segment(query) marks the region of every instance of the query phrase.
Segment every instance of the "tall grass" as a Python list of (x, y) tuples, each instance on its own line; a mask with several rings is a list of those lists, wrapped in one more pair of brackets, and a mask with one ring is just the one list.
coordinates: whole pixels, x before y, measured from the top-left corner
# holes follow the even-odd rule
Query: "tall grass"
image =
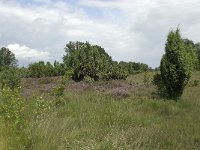
[[(62, 100), (63, 104), (52, 108), (52, 111), (47, 111), (41, 112), (39, 116), (33, 118), (33, 113), (30, 112), (35, 99), (26, 103), (30, 106), (26, 111), (26, 118), (29, 123), (29, 140), (27, 149), (34, 150), (55, 150), (78, 149), (112, 150), (117, 149), (170, 149), (168, 150), (175, 149), (200, 149), (200, 103), (199, 96), (200, 85), (196, 86), (188, 86), (184, 92), (182, 99), (177, 102), (159, 99), (153, 99), (152, 97), (143, 95), (136, 97), (132, 96), (122, 99), (116, 99), (110, 96), (92, 92), (84, 92), (80, 94), (74, 94), (66, 93)], [(5, 135), (6, 128), (0, 121), (0, 149), (5, 150), (9, 149), (8, 141), (16, 138), (8, 135), (10, 134)], [(42, 105), (44, 103), (38, 103)]]

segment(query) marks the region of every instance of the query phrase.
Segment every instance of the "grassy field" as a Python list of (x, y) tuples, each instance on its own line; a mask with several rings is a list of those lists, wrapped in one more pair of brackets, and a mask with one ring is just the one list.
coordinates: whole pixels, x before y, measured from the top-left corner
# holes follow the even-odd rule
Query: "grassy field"
[[(22, 82), (22, 95), (27, 106), (33, 106), (35, 98), (31, 94), (42, 95), (50, 104), (49, 100), (56, 101), (56, 106), (49, 110), (33, 116), (33, 113), (30, 113), (33, 107), (27, 107), (24, 116), (28, 123), (27, 131), (20, 136), (10, 130), (1, 119), (0, 126), (0, 149), (4, 150), (13, 149), (48, 150), (66, 150), (71, 149), (84, 150), (93, 149), (97, 150), (136, 149), (142, 150), (143, 149), (170, 149), (178, 149), (182, 150), (195, 149), (200, 149), (200, 76), (200, 72), (193, 73), (193, 75), (180, 101), (176, 102), (159, 98), (155, 93), (156, 89), (151, 83), (152, 72), (148, 76), (148, 81), (144, 81), (144, 74), (140, 74), (128, 77), (126, 81), (101, 81), (91, 84), (70, 82), (66, 87), (64, 96), (60, 98), (55, 98), (50, 94), (46, 94), (58, 85), (59, 78), (45, 78), (37, 80), (35, 79), (24, 79)], [(21, 138), (17, 139), (18, 135)]]

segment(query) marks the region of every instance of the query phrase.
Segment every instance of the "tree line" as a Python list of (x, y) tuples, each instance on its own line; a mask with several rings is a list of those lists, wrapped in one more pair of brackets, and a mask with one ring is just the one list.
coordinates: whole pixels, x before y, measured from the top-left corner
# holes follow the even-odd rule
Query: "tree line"
[(106, 79), (106, 80), (111, 79), (125, 79), (129, 74), (133, 74), (145, 71), (149, 69), (147, 64), (132, 62), (128, 62), (120, 61), (122, 62), (113, 61), (111, 57), (106, 52), (103, 48), (97, 45), (93, 45), (88, 42), (82, 42), (76, 41), (78, 42), (70, 42), (66, 45), (65, 50), (66, 54), (63, 58), (63, 64), (56, 61), (52, 64), (49, 62), (40, 61), (31, 64), (27, 67), (17, 67), (17, 60), (14, 55), (9, 49), (4, 47), (0, 49), (0, 71), (3, 71), (13, 69), (17, 70), (24, 77), (28, 77), (39, 78), (44, 77), (63, 76), (67, 70), (73, 70), (73, 80), (80, 81), (84, 79), (84, 77), (89, 77), (95, 80)]

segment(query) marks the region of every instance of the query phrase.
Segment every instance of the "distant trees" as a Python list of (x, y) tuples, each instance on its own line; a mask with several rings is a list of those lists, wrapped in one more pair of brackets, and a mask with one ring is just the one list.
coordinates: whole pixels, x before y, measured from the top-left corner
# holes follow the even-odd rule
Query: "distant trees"
[[(39, 78), (43, 77), (62, 76), (69, 70), (73, 72), (72, 78), (77, 81), (84, 80), (85, 77), (90, 78), (93, 80), (97, 80), (104, 79), (102, 80), (117, 79), (125, 79), (130, 74), (134, 74), (140, 72), (145, 71), (149, 69), (148, 65), (140, 63), (132, 62), (128, 62), (120, 61), (122, 62), (113, 61), (112, 59), (106, 52), (103, 48), (97, 45), (92, 45), (88, 42), (80, 42), (69, 42), (65, 48), (66, 54), (63, 58), (63, 63), (56, 62), (56, 61), (52, 64), (48, 62), (41, 61), (30, 64), (27, 68), (21, 67), (23, 68), (18, 68), (18, 72), (21, 77), (32, 77)], [(17, 61), (14, 54), (7, 48), (4, 47), (0, 49), (0, 72), (5, 68), (12, 68), (17, 66)]]
[(189, 80), (190, 76), (192, 72), (195, 68), (197, 64), (197, 59), (194, 47), (189, 40), (187, 43), (181, 38), (180, 33), (178, 28), (176, 31), (170, 31), (167, 38), (167, 42), (165, 46), (165, 53), (162, 58), (161, 60), (160, 69), (161, 74), (157, 74), (154, 78), (154, 81), (157, 86), (161, 90), (165, 93), (167, 97), (171, 98), (176, 100), (179, 99), (182, 94), (183, 91)]
[(120, 68), (122, 68), (122, 69), (127, 71), (129, 75), (130, 74), (134, 74), (138, 72), (143, 72), (149, 70), (149, 66), (147, 64), (132, 62), (128, 62), (120, 61), (119, 64)]
[(15, 67), (17, 65), (17, 61), (14, 54), (7, 48), (3, 47), (0, 49), (0, 71), (4, 68)]
[(29, 65), (27, 73), (27, 75), (25, 76), (30, 77), (37, 77), (35, 78), (45, 77), (60, 76), (64, 75), (65, 72), (63, 64), (60, 63), (55, 61), (53, 66), (50, 62), (45, 63), (44, 61), (40, 61)]

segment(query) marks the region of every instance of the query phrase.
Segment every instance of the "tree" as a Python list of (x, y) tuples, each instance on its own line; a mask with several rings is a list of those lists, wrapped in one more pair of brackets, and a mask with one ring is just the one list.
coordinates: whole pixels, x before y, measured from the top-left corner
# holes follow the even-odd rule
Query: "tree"
[(3, 47), (0, 49), (0, 71), (4, 68), (15, 67), (17, 65), (17, 61), (14, 54), (7, 48)]
[(112, 58), (107, 54), (103, 48), (97, 45), (92, 45), (88, 42), (82, 43), (84, 42), (70, 42), (66, 45), (65, 50), (67, 54), (63, 57), (65, 67), (68, 69), (73, 69), (74, 73), (73, 75), (73, 79), (78, 81), (83, 80), (85, 76), (88, 76), (94, 79), (94, 80), (103, 79), (109, 79), (112, 74), (110, 68), (112, 64)]
[[(170, 31), (167, 38), (167, 42), (165, 46), (165, 53), (162, 58), (161, 61), (160, 68), (161, 74), (160, 74), (163, 85), (163, 89), (164, 89), (169, 99), (170, 98), (171, 98), (175, 100), (179, 99), (183, 92), (184, 88), (187, 84), (189, 80), (190, 76), (192, 72), (195, 68), (197, 64), (197, 59), (195, 51), (193, 45), (188, 42), (188, 44), (185, 44), (184, 40), (181, 38), (179, 29), (175, 30), (177, 31)], [(157, 76), (157, 78), (161, 78), (158, 75)]]

